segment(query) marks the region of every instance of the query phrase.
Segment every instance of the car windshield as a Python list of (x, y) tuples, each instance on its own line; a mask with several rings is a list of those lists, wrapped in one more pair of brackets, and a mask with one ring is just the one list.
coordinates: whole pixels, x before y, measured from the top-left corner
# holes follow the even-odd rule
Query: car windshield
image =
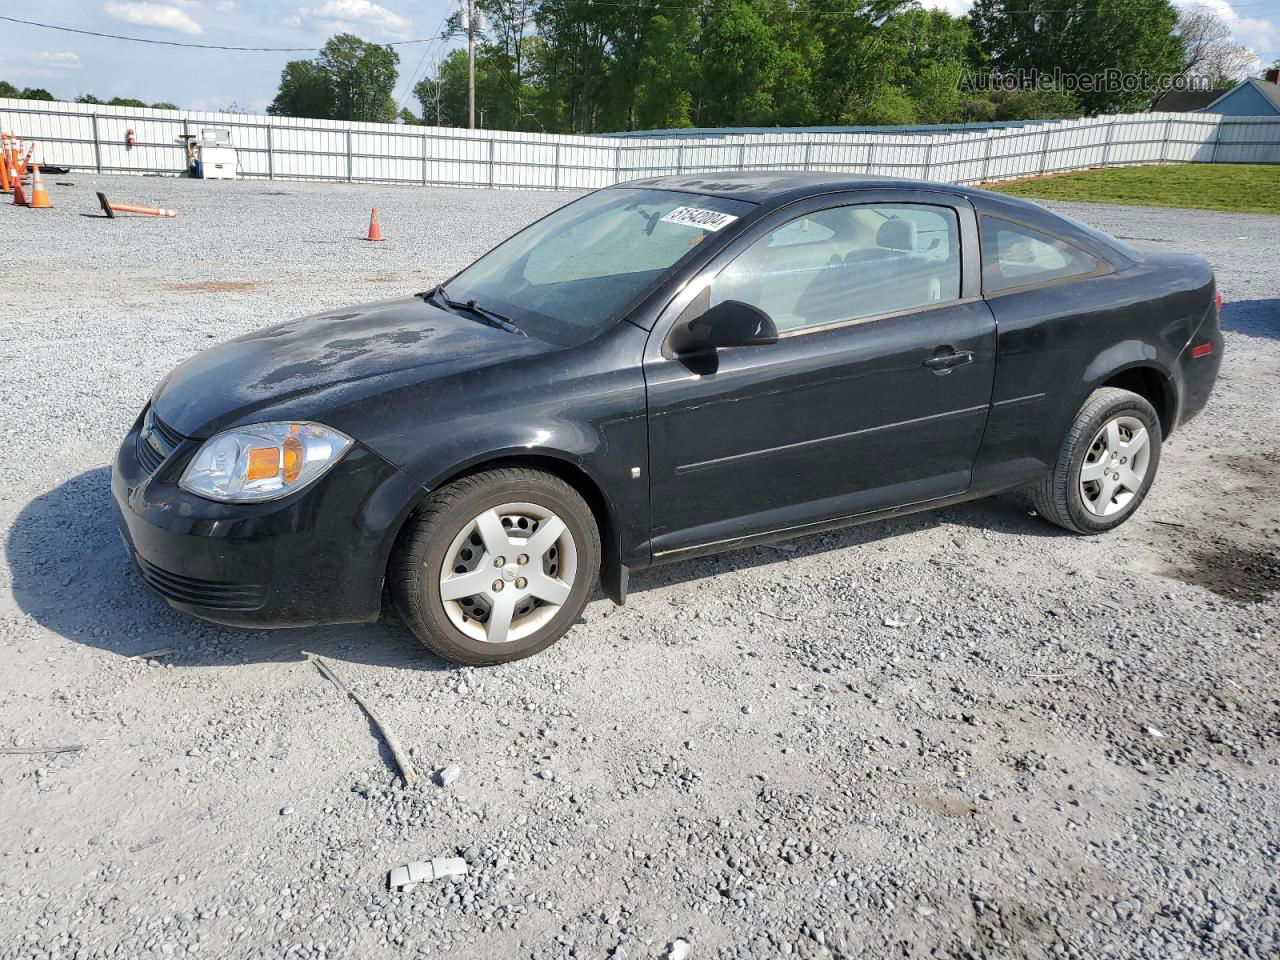
[(710, 235), (729, 227), (754, 205), (736, 200), (659, 190), (612, 188), (597, 191), (561, 208), (499, 245), (446, 284), (447, 297), (500, 315), (532, 336), (564, 347), (587, 341), (617, 321)]

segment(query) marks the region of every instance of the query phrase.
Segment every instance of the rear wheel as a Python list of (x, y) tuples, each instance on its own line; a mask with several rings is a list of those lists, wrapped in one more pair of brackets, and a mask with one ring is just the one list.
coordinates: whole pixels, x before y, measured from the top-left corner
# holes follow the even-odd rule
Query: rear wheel
[(1160, 460), (1162, 437), (1158, 415), (1148, 401), (1133, 392), (1109, 387), (1096, 390), (1083, 405), (1062, 444), (1053, 471), (1030, 492), (1036, 509), (1046, 520), (1079, 533), (1090, 534), (1111, 530), (1129, 518), (1142, 502), (1154, 481)]
[(425, 645), (448, 660), (469, 665), (502, 663), (533, 655), (557, 640), (579, 618), (598, 572), (600, 551), (598, 530), (589, 507), (572, 487), (554, 475), (522, 468), (499, 468), (463, 478), (437, 491), (409, 523), (392, 563), (392, 597), (404, 621)]

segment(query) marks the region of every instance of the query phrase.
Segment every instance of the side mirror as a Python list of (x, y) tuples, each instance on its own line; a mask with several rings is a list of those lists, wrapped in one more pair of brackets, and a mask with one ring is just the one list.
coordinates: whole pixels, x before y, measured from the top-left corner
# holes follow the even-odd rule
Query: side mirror
[(778, 333), (774, 323), (767, 313), (754, 306), (739, 301), (727, 300), (716, 305), (673, 332), (671, 347), (676, 354), (700, 353), (728, 347), (774, 344), (778, 339)]

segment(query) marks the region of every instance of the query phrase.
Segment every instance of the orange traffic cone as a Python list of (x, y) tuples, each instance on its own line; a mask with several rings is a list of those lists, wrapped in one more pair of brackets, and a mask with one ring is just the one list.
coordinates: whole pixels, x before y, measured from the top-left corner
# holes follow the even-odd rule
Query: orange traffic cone
[(52, 208), (50, 197), (42, 180), (38, 164), (32, 164), (32, 194), (29, 206), (34, 209)]
[(25, 158), (20, 157), (18, 170), (20, 175), (24, 178), (27, 176), (31, 166), (34, 149), (34, 143), (27, 151)]
[(11, 167), (10, 173), (13, 189), (13, 205), (26, 206), (28, 203), (22, 184), (22, 178), (18, 173), (16, 167)]
[(113, 218), (120, 213), (169, 218), (176, 217), (176, 211), (164, 208), (154, 208), (132, 205), (110, 203), (103, 192), (98, 192), (97, 196), (104, 214), (109, 218)]
[(365, 239), (368, 241), (382, 241), (385, 239), (382, 235), (378, 218), (377, 207), (371, 209), (371, 218), (367, 237)]
[(3, 182), (3, 193), (12, 193), (13, 188), (10, 173), (13, 166), (11, 136), (6, 133), (0, 141), (0, 172)]

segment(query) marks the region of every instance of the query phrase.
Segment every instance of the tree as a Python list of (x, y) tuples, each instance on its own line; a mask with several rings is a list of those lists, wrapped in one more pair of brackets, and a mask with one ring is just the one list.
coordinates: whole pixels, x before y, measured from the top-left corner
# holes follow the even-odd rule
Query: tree
[[(435, 125), (466, 126), (468, 121), (467, 99), (468, 79), (466, 50), (453, 50), (437, 66), (435, 78), (429, 79), (425, 78), (415, 86), (414, 93), (422, 105), (424, 122)], [(477, 61), (477, 86), (484, 90), (487, 65), (482, 55)], [(478, 96), (478, 106), (483, 106), (483, 98)]]
[(55, 100), (54, 96), (47, 89), (41, 88), (25, 88), (17, 95), (22, 99), (46, 101), (51, 101)]
[(392, 95), (397, 78), (398, 53), (391, 47), (369, 43), (351, 34), (340, 34), (329, 39), (321, 51), (316, 63), (329, 75), (334, 101), (333, 119), (372, 122), (393, 122), (396, 118), (396, 105)]
[(7, 81), (0, 80), (0, 98), (18, 98), (20, 94), (19, 89)]
[(333, 119), (334, 99), (330, 75), (320, 64), (309, 60), (288, 61), (282, 72), (279, 88), (275, 98), (266, 110), (271, 115), (322, 119)]
[(371, 122), (396, 122), (398, 110), (392, 94), (396, 82), (399, 57), (393, 48), (366, 42), (351, 34), (339, 34), (329, 39), (316, 59), (289, 61), (283, 69), (277, 95), (267, 109), (271, 115)]
[(104, 101), (91, 94), (81, 94), (75, 98), (75, 102), (78, 103), (92, 105), (103, 105)]
[(886, 56), (883, 47), (888, 38), (882, 27), (911, 6), (907, 0), (816, 0), (811, 11), (817, 15), (812, 27), (822, 46), (821, 60), (817, 68), (814, 95), (815, 102), (822, 105), (820, 123), (853, 123), (864, 122), (872, 105), (886, 94), (885, 88), (895, 83), (891, 57)]
[(874, 33), (876, 55), (866, 70), (863, 85), (872, 95), (866, 106), (849, 118), (861, 124), (948, 123), (964, 118), (962, 79), (980, 57), (969, 21), (935, 10), (909, 9), (885, 21)]
[(136, 107), (146, 107), (147, 105), (144, 101), (134, 98), (113, 97), (107, 104), (113, 106)]
[(779, 51), (770, 31), (755, 9), (746, 0), (713, 0), (706, 12), (700, 39), (702, 51), (703, 75), (697, 94), (695, 123), (704, 126), (739, 124), (759, 125), (770, 123), (773, 104), (771, 82)]
[[(923, 8), (914, 0), (692, 0), (686, 4), (658, 0), (477, 0), (483, 26), (477, 31), (476, 100), (484, 127), (583, 133), (602, 131), (725, 125), (888, 124), (946, 123), (977, 119), (1080, 115), (1083, 105), (1067, 91), (1053, 87), (977, 94), (963, 89), (962, 78), (994, 59), (981, 45), (969, 19)], [(425, 123), (466, 125), (467, 58), (455, 49), (413, 87)], [(1167, 0), (1061, 0), (1082, 9), (1084, 21), (1101, 18), (1093, 33), (1070, 44), (1075, 64), (1086, 63), (1099, 35), (1134, 15), (1135, 6), (1154, 2), (1168, 10)], [(1022, 20), (1023, 0), (984, 0), (992, 9), (988, 19)], [(1047, 38), (1035, 52), (1040, 70), (1050, 72), (1064, 60)], [(1127, 39), (1119, 47), (1122, 62), (1145, 64), (1159, 61)], [(1058, 8), (1060, 0), (1028, 0), (1048, 14)], [(1170, 21), (1163, 34), (1173, 52), (1179, 46)], [(451, 33), (462, 29), (457, 14), (449, 21)]]
[(181, 109), (174, 103), (166, 101), (154, 102), (150, 105), (152, 109), (176, 110)]
[[(490, 76), (500, 80), (508, 95), (499, 95), (498, 103), (510, 104), (506, 111), (497, 104), (492, 105), (493, 119), (486, 122), (491, 127), (500, 125), (505, 128), (519, 130), (540, 123), (532, 114), (528, 101), (537, 95), (525, 84), (530, 68), (529, 46), (538, 39), (528, 33), (533, 23), (537, 0), (477, 0), (478, 25), (487, 25), (488, 29), (481, 34), (481, 49), (490, 66)], [(450, 24), (449, 34), (462, 30), (461, 20)]]
[(693, 126), (694, 101), (692, 92), (699, 75), (699, 64), (687, 41), (692, 31), (692, 13), (679, 7), (663, 10), (652, 18), (640, 51), (639, 70), (640, 78), (631, 92), (630, 129), (667, 129)]
[(1183, 62), (1179, 77), (1201, 79), (1209, 90), (1232, 86), (1244, 78), (1255, 57), (1249, 49), (1233, 41), (1230, 27), (1210, 9), (1204, 6), (1196, 5), (1181, 10), (1176, 31), (1183, 48)]
[(1081, 115), (1082, 108), (1074, 96), (1066, 92), (1055, 90), (1002, 90), (988, 94), (982, 101), (966, 105), (972, 112), (966, 119), (977, 121), (1010, 121), (1055, 118), (1073, 118)]
[(422, 109), (422, 123), (438, 126), (445, 125), (444, 103), (445, 81), (438, 66), (435, 77), (426, 76), (415, 85), (413, 94), (420, 102)]
[(1149, 81), (1178, 74), (1182, 67), (1183, 48), (1175, 32), (1178, 15), (1168, 0), (977, 0), (970, 15), (982, 50), (999, 71), (1045, 77), (1059, 71), (1062, 89), (1074, 93), (1087, 113), (1101, 113), (1145, 108), (1156, 92), (1139, 84), (1143, 75)]

